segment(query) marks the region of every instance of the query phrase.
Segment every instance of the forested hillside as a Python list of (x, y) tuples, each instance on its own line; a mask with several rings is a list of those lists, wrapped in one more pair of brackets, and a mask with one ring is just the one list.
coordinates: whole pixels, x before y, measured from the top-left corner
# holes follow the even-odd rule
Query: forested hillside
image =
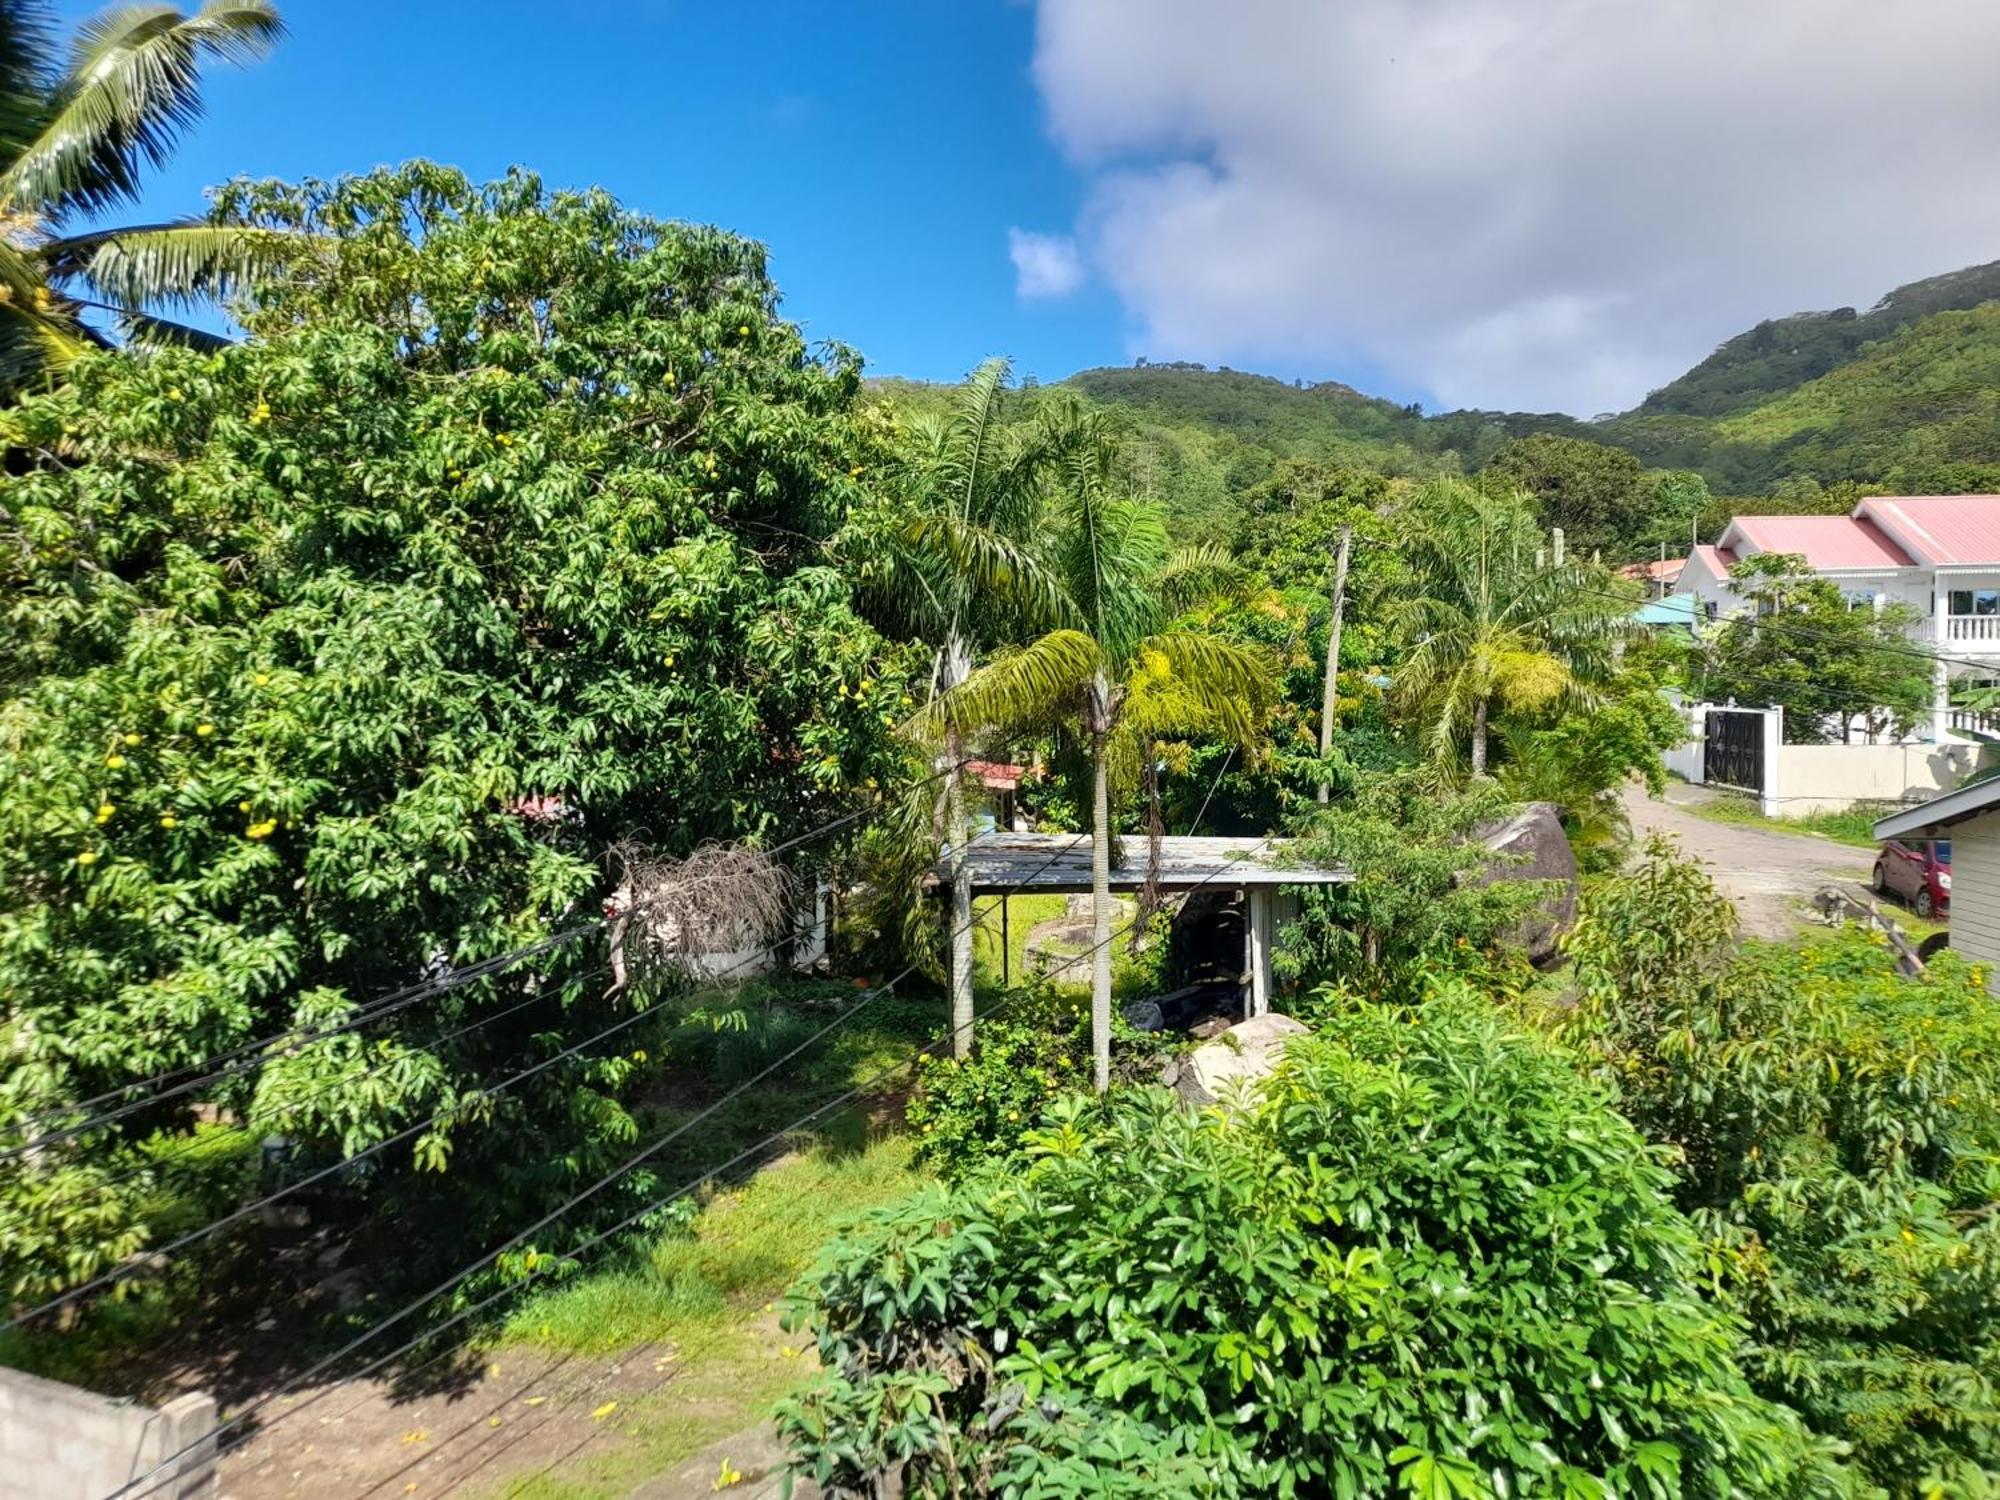
[[(1670, 473), (1692, 470), (1723, 503), (1709, 509), (1718, 522), (1735, 502), (1759, 498), (1777, 508), (1843, 508), (1857, 491), (1961, 492), (2000, 485), (2000, 261), (1910, 283), (1862, 313), (1850, 308), (1777, 317), (1739, 335), (1629, 412), (1591, 422), (1562, 414), (1466, 410), (1430, 415), (1332, 381), (1305, 383), (1183, 362), (1085, 370), (1058, 386), (1106, 410), (1129, 437), (1133, 483), (1196, 537), (1227, 534), (1245, 492), (1268, 480), (1282, 459), (1310, 459), (1397, 477), (1480, 472), (1519, 438), (1551, 436), (1621, 449), (1651, 473), (1634, 499), (1611, 506), (1634, 512), (1617, 543), (1629, 551), (1665, 521), (1649, 511), (1647, 498)], [(877, 387), (907, 411), (944, 398), (944, 388), (890, 380)], [(1047, 399), (1031, 387), (1016, 397), (1023, 412)], [(1604, 467), (1583, 448), (1565, 449), (1585, 467)]]

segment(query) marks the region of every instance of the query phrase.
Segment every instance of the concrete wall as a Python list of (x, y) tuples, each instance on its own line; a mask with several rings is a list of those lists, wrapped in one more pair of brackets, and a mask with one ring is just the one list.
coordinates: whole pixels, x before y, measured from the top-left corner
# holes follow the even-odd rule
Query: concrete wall
[(1913, 804), (1958, 787), (1980, 766), (1993, 763), (2000, 748), (1968, 744), (1829, 745), (1782, 745), (1773, 757), (1767, 750), (1765, 810), (1779, 817), (1802, 817), (1816, 812), (1842, 810), (1864, 802)]
[[(120, 1401), (10, 1369), (0, 1368), (0, 1492), (9, 1500), (102, 1500), (212, 1429), (217, 1421), (216, 1401), (203, 1393), (189, 1393), (157, 1409)], [(217, 1494), (214, 1440), (181, 1459), (171, 1477), (166, 1470), (146, 1482), (154, 1500), (209, 1500)]]
[(1948, 830), (1952, 840), (1952, 883), (1950, 916), (1951, 948), (1969, 959), (1989, 965), (1987, 986), (2000, 994), (2000, 812), (1988, 812)]

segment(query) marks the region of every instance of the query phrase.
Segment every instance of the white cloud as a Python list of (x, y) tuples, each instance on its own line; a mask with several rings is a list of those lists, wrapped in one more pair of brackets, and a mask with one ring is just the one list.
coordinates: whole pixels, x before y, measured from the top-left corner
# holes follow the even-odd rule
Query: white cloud
[[(2000, 95), (1989, 74), (2000, 45), (2000, 5), (1979, 0), (1456, 0), (1038, 0), (1035, 71), (1054, 137), (1090, 181), (1082, 248), (1128, 309), (1131, 352), (1166, 358), (1317, 364), (1328, 377), (1363, 361), (1454, 404), (1591, 412), (1628, 406), (1754, 321), (1793, 310), (1867, 302), (1898, 283), (2000, 255)], [(1023, 296), (1082, 279), (1073, 243), (1012, 235)], [(1054, 283), (1037, 281), (1025, 243), (1063, 245)]]
[(1085, 271), (1076, 241), (1071, 236), (1047, 234), (1023, 230), (1016, 227), (1008, 230), (1009, 253), (1015, 268), (1017, 294), (1022, 300), (1058, 299), (1076, 290), (1084, 281)]

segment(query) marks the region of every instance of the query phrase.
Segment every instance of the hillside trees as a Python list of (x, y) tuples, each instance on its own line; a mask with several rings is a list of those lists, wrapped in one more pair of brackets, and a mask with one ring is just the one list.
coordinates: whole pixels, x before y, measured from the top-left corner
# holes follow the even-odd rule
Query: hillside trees
[(0, 386), (15, 387), (40, 371), (61, 369), (106, 337), (87, 321), (87, 313), (107, 313), (120, 329), (146, 339), (214, 344), (214, 337), (158, 316), (204, 296), (220, 296), (247, 275), (276, 266), (293, 247), (290, 235), (245, 225), (195, 222), (79, 228), (76, 221), (137, 200), (143, 168), (164, 164), (182, 131), (201, 116), (201, 65), (210, 60), (245, 63), (263, 56), (283, 33), (278, 13), (268, 0), (211, 0), (190, 16), (166, 6), (126, 6), (108, 10), (80, 27), (66, 68), (56, 65), (46, 6), (38, 0), (0, 0)]
[[(760, 247), (727, 234), (628, 214), (603, 193), (551, 194), (521, 173), (480, 189), (452, 170), (419, 164), (332, 183), (234, 185), (221, 196), (226, 223), (324, 237), (324, 251), (243, 302), (244, 345), (80, 359), (70, 384), (0, 415), (13, 468), (0, 482), (0, 871), (1, 1119), (17, 1121), (296, 1024), (322, 1025), (423, 974), (515, 948), (594, 915), (614, 879), (599, 859), (624, 838), (673, 855), (712, 839), (776, 840), (865, 804), (869, 779), (889, 775), (900, 685), (825, 552), (876, 452), (856, 418), (857, 362), (842, 349), (813, 350), (780, 318)], [(504, 1060), (543, 1058), (624, 1007), (575, 946), (521, 971), (454, 991), (359, 1034), (314, 1044), (212, 1095), (261, 1130), (352, 1150), (458, 1099)], [(462, 1241), (573, 1182), (635, 1127), (620, 1095), (634, 1061), (589, 1052), (422, 1140), (421, 1164), (453, 1170), (408, 1193), (409, 1156), (391, 1153), (373, 1191), (401, 1201), (404, 1227), (445, 1215)], [(143, 1205), (162, 1181), (135, 1156), (138, 1137), (185, 1131), (193, 1096), (13, 1164), (0, 1197), (6, 1295), (28, 1297), (101, 1270), (147, 1240)], [(435, 1049), (428, 1043), (462, 1016), (535, 1000), (521, 1017)]]
[(1541, 433), (1517, 438), (1499, 450), (1481, 472), (1481, 485), (1491, 491), (1523, 490), (1534, 496), (1544, 526), (1563, 528), (1568, 550), (1582, 560), (1601, 549), (1611, 561), (1621, 561), (1636, 548), (1650, 521), (1654, 496), (1639, 460), (1623, 449), (1570, 437)]
[(1602, 570), (1567, 560), (1561, 567), (1537, 554), (1545, 544), (1525, 494), (1482, 491), (1462, 482), (1446, 480), (1427, 485), (1398, 515), (1399, 550), (1407, 575), (1387, 590), (1383, 608), (1392, 636), (1403, 649), (1394, 692), (1403, 711), (1421, 721), (1432, 756), (1453, 765), (1465, 746), (1472, 776), (1486, 774), (1492, 715), (1499, 709), (1530, 712), (1562, 703), (1581, 705), (1592, 681), (1611, 670), (1611, 646), (1619, 633), (1624, 611)]

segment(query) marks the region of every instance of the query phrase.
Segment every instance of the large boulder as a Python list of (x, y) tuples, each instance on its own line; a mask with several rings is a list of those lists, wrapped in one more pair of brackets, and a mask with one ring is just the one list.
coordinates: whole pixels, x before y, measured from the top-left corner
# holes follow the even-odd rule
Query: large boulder
[(1219, 1102), (1246, 1083), (1254, 1083), (1274, 1071), (1292, 1037), (1309, 1034), (1310, 1028), (1290, 1017), (1274, 1012), (1239, 1022), (1169, 1065), (1161, 1079), (1191, 1105), (1202, 1106)]
[(1472, 835), (1497, 855), (1474, 880), (1481, 886), (1517, 881), (1554, 882), (1557, 888), (1518, 928), (1513, 939), (1525, 949), (1532, 963), (1541, 965), (1556, 958), (1558, 940), (1576, 920), (1579, 893), (1578, 864), (1554, 803), (1531, 802), (1509, 817), (1479, 826)]

